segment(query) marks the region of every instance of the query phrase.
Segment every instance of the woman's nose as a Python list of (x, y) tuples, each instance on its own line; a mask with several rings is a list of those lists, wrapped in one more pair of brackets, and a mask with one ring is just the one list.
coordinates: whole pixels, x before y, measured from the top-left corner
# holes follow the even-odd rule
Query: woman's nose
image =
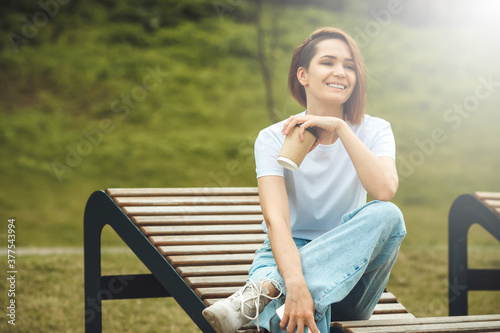
[(343, 66), (336, 66), (333, 71), (333, 76), (341, 78), (345, 78), (345, 72)]

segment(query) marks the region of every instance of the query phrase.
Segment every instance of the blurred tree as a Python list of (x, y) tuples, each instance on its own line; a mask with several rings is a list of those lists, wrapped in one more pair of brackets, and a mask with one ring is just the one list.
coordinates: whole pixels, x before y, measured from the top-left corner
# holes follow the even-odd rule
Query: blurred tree
[(271, 0), (267, 1), (270, 11), (270, 37), (267, 44), (266, 41), (265, 31), (263, 25), (263, 0), (255, 0), (255, 24), (257, 32), (257, 56), (261, 71), (265, 87), (266, 97), (266, 106), (270, 121), (274, 123), (278, 121), (274, 105), (273, 82), (273, 72), (275, 56), (275, 51), (279, 44), (280, 31), (279, 28), (279, 21), (281, 9), (278, 6), (279, 0)]

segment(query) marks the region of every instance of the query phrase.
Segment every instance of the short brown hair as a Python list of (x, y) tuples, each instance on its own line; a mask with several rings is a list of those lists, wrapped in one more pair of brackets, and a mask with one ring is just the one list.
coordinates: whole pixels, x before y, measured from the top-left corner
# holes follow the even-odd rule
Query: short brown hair
[(343, 31), (336, 28), (326, 27), (315, 31), (300, 45), (294, 49), (289, 72), (288, 87), (292, 95), (303, 107), (307, 108), (307, 101), (305, 89), (298, 80), (297, 75), (297, 70), (301, 67), (308, 69), (311, 60), (317, 52), (317, 45), (320, 41), (328, 39), (338, 39), (344, 41), (347, 45), (353, 57), (356, 71), (356, 84), (350, 97), (343, 105), (344, 119), (354, 124), (361, 124), (364, 114), (364, 107), (366, 96), (366, 70), (359, 48), (353, 38)]

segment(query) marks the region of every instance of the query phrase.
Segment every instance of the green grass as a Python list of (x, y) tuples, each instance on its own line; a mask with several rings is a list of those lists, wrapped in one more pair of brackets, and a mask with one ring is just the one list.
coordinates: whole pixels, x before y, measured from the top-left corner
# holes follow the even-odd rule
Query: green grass
[[(16, 323), (15, 327), (8, 324), (6, 320), (0, 321), (0, 332), (84, 332), (83, 261), (83, 255), (62, 255), (37, 256), (20, 256), (17, 261), (18, 273), (16, 283)], [(150, 300), (124, 300), (103, 302), (103, 332), (152, 332), (165, 331), (200, 332), (191, 320), (172, 299), (154, 299)], [(139, 273), (147, 271), (137, 259), (131, 254), (111, 254), (103, 256), (103, 274)], [(3, 283), (1, 287), (2, 296), (7, 294)], [(2, 297), (2, 308), (4, 308), (6, 297)], [(2, 263), (2, 272), (7, 267)]]
[[(4, 320), (0, 321), (0, 332), (84, 332), (83, 261), (83, 254), (61, 254), (59, 255), (28, 255), (18, 256), (16, 290), (16, 324), (15, 329)], [(429, 316), (447, 316), (447, 272), (446, 247), (440, 246), (414, 245), (404, 244), (389, 283), (388, 288), (408, 310), (418, 317)], [(171, 298), (155, 299), (104, 301), (103, 306), (103, 332), (171, 332), (175, 331), (188, 332), (200, 332), (184, 311)], [(116, 274), (149, 273), (143, 264), (126, 248), (121, 251), (103, 249), (102, 274)], [(482, 314), (497, 313), (500, 308), (500, 292), (470, 292), (469, 308), (470, 314)], [(483, 267), (500, 266), (498, 247), (482, 245), (469, 248), (474, 255), (474, 267)], [(5, 284), (0, 284), (0, 295), (7, 295)], [(6, 271), (5, 263), (0, 261), (0, 270)], [(6, 307), (6, 297), (2, 297), (1, 306)]]
[[(243, 5), (223, 18), (214, 14), (183, 20), (151, 30), (148, 12), (134, 11), (134, 5), (111, 5), (114, 1), (88, 6), (70, 3), (17, 54), (8, 44), (0, 44), (0, 165), (1, 174), (0, 213), (1, 219), (16, 218), (18, 247), (83, 246), (83, 214), (86, 201), (93, 191), (110, 187), (256, 186), (252, 144), (258, 131), (269, 124), (264, 98), (265, 94), (256, 55), (256, 32)], [(446, 315), (447, 265), (447, 215), (453, 200), (462, 193), (500, 190), (499, 122), (500, 88), (500, 48), (494, 43), (496, 30), (478, 26), (453, 24), (415, 25), (395, 19), (361, 49), (370, 74), (367, 113), (390, 120), (397, 140), (397, 162), (402, 182), (394, 201), (404, 213), (408, 231), (389, 286), (410, 311), (419, 316)], [(80, 255), (28, 256), (19, 258), (19, 331), (69, 332), (83, 330), (83, 268)], [(339, 13), (310, 8), (283, 7), (280, 24), (281, 34), (273, 69), (276, 112), (281, 119), (303, 110), (286, 93), (287, 69), (293, 47), (317, 27), (335, 25), (355, 34), (374, 18), (359, 11)], [(119, 319), (105, 323), (110, 331), (142, 331), (171, 326), (187, 331), (188, 320), (172, 302), (166, 300), (118, 301), (119, 306), (106, 305), (105, 310)], [(500, 267), (499, 242), (477, 228), (472, 228), (470, 265)], [(472, 111), (451, 121), (445, 116), (455, 104), (462, 104), (473, 96), (482, 79), (495, 81), (491, 94)], [(500, 312), (498, 292), (471, 292), (471, 313)], [(153, 87), (127, 105), (122, 96), (140, 93), (151, 68), (168, 73)], [(108, 266), (133, 270), (141, 268), (134, 260), (123, 255), (107, 255)], [(106, 246), (123, 246), (118, 238), (107, 231), (102, 238)], [(442, 143), (429, 143), (434, 129), (441, 129), (446, 136)], [(19, 31), (19, 13), (6, 20), (15, 31)], [(68, 150), (82, 150), (80, 158), (68, 157)], [(5, 245), (6, 231), (0, 229), (0, 247)], [(94, 144), (84, 146), (89, 139), (87, 133), (93, 133)], [(8, 23), (0, 28), (3, 36), (8, 33)], [(154, 323), (142, 330), (148, 319)], [(65, 166), (56, 173), (54, 165)], [(27, 12), (39, 10), (34, 4)]]

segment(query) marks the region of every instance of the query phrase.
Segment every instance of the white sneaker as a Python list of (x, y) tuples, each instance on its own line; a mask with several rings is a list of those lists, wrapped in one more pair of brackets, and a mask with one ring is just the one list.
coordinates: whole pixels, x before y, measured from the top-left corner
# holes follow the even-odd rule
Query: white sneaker
[(266, 305), (272, 300), (281, 296), (282, 292), (281, 288), (278, 296), (274, 297), (269, 296), (269, 290), (262, 286), (265, 281), (272, 282), (268, 279), (263, 281), (255, 282), (249, 280), (247, 284), (231, 296), (215, 303), (211, 306), (203, 310), (202, 314), (214, 329), (218, 333), (233, 333), (243, 326), (247, 324), (251, 321), (257, 319), (257, 327), (259, 331), (258, 316), (263, 310)]

